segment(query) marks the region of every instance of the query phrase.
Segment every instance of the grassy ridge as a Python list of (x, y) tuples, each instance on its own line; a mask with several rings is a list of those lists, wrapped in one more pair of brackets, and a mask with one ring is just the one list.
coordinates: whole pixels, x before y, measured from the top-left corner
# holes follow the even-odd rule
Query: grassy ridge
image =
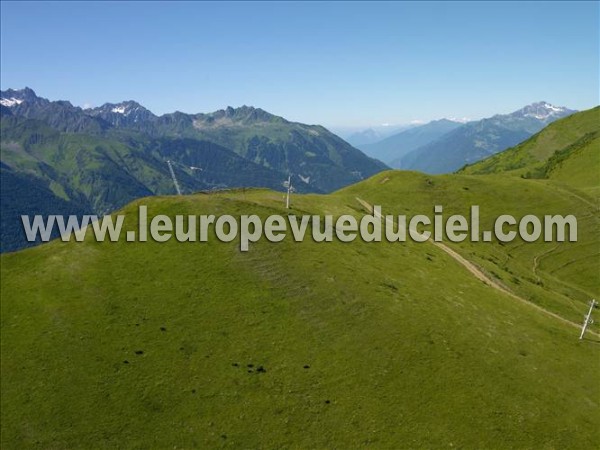
[[(290, 242), (253, 244), (248, 254), (239, 252), (237, 245), (212, 242), (204, 243), (54, 243), (2, 257), (2, 448), (207, 448), (347, 448), (362, 447), (389, 448), (573, 448), (596, 447), (600, 441), (598, 422), (597, 346), (593, 340), (576, 341), (577, 330), (485, 286), (444, 253), (428, 244)], [(586, 207), (560, 188), (537, 180), (504, 181), (491, 177), (428, 177), (410, 173), (388, 172), (330, 196), (295, 196), (294, 213), (359, 214), (356, 195), (398, 213), (429, 210), (439, 202), (449, 210), (463, 208), (465, 201), (478, 201), (490, 207), (488, 214), (515, 203), (509, 192), (498, 195), (512, 185), (524, 204), (559, 210), (572, 203), (581, 211)], [(530, 244), (510, 246), (508, 250), (492, 244), (459, 245), (457, 249), (490, 271), (502, 264), (487, 259), (512, 257), (506, 265), (522, 283), (507, 286), (570, 319), (582, 311), (584, 291), (598, 288), (585, 283), (595, 277), (582, 273), (568, 284), (556, 266), (597, 246), (597, 214), (582, 224), (582, 245), (549, 254), (538, 266), (544, 285), (523, 282), (530, 257), (547, 249)], [(252, 191), (143, 200), (153, 214), (285, 214), (279, 192)], [(128, 226), (135, 227), (134, 203), (125, 209)], [(564, 294), (551, 292), (567, 290), (575, 305), (571, 310)]]
[[(560, 179), (568, 179), (569, 183), (574, 183), (580, 187), (587, 187), (594, 188), (600, 185), (600, 176), (597, 169), (600, 165), (600, 156), (598, 144), (598, 134), (600, 130), (600, 106), (586, 111), (580, 112), (554, 122), (535, 135), (531, 138), (512, 148), (479, 162), (463, 168), (460, 172), (466, 174), (476, 174), (505, 173), (530, 177), (548, 177)], [(571, 155), (576, 148), (579, 154), (585, 154), (582, 160), (570, 157), (570, 163), (580, 168), (575, 171), (569, 171), (563, 176), (551, 173), (556, 167), (550, 160), (557, 153), (561, 152)], [(582, 175), (586, 179), (585, 184), (579, 179)], [(551, 166), (545, 167), (550, 162)]]
[(360, 195), (371, 203), (382, 205), (384, 214), (425, 214), (433, 216), (433, 205), (444, 206), (444, 218), (454, 214), (469, 216), (469, 205), (479, 205), (481, 230), (493, 230), (494, 219), (501, 214), (510, 214), (519, 219), (528, 214), (534, 214), (539, 217), (549, 214), (575, 215), (578, 220), (578, 242), (565, 242), (558, 245), (554, 242), (525, 243), (520, 239), (507, 244), (466, 241), (450, 245), (512, 291), (535, 303), (576, 322), (580, 321), (581, 312), (590, 298), (600, 297), (597, 275), (600, 271), (599, 247), (600, 243), (600, 216), (586, 199), (554, 183), (543, 180), (525, 180), (502, 176), (490, 176), (482, 177), (453, 175), (434, 177), (408, 172), (384, 172), (363, 183), (340, 191), (336, 194), (349, 200)]

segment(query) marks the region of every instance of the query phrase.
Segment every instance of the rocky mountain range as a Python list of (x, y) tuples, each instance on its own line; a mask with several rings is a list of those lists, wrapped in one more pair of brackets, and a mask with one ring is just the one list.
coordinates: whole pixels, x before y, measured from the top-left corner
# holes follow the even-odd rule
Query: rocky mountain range
[(384, 164), (365, 155), (323, 127), (292, 122), (255, 107), (228, 108), (207, 114), (186, 114), (179, 112), (157, 116), (137, 102), (108, 103), (98, 108), (84, 109), (74, 106), (69, 101), (50, 101), (36, 95), (32, 89), (2, 91), (0, 96), (1, 120), (1, 153), (3, 189), (15, 193), (14, 202), (2, 202), (3, 229), (2, 234), (2, 250), (15, 249), (24, 244), (19, 219), (20, 214), (35, 214), (49, 204), (60, 206), (54, 214), (60, 214), (62, 210), (102, 214), (112, 211), (141, 196), (175, 193), (166, 161), (171, 160), (183, 192), (190, 193), (206, 190), (241, 187), (263, 187), (281, 190), (283, 181), (292, 173), (292, 184), (298, 192), (329, 192), (368, 177), (386, 168)]

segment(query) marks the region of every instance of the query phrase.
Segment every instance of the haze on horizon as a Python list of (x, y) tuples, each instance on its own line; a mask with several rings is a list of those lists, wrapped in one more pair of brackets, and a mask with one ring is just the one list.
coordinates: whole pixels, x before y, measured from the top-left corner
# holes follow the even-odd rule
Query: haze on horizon
[(229, 106), (252, 105), (294, 121), (322, 124), (333, 129), (405, 124), (448, 117), (477, 119), (499, 113), (509, 113), (529, 103), (544, 100), (557, 105), (582, 110), (599, 104), (599, 2), (575, 2), (489, 3), (485, 2), (395, 3), (257, 3), (131, 2), (127, 3), (51, 2), (1, 2), (1, 89), (31, 87), (38, 95), (54, 100), (64, 99), (83, 107), (134, 99), (158, 115), (178, 110), (189, 113), (209, 112)]

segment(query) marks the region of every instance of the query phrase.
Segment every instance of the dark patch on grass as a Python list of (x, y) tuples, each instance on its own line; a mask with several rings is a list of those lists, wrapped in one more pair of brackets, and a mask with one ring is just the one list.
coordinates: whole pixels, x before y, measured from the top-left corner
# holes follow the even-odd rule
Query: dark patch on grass
[(397, 286), (392, 283), (388, 282), (383, 282), (385, 283), (381, 283), (381, 286), (389, 289), (395, 292), (399, 291), (398, 290)]
[(136, 350), (135, 353), (137, 355), (143, 355), (144, 353), (144, 351), (142, 350)]

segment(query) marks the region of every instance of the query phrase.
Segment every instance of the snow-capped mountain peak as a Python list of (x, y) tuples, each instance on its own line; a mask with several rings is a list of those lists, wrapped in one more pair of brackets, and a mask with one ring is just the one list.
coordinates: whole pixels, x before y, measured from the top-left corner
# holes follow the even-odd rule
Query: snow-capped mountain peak
[(572, 111), (565, 107), (556, 106), (544, 101), (540, 101), (529, 105), (514, 113), (515, 115), (519, 115), (523, 117), (529, 117), (544, 121), (554, 117), (566, 115)]
[(86, 113), (95, 117), (100, 117), (115, 126), (126, 126), (134, 124), (140, 124), (148, 120), (153, 120), (157, 117), (153, 113), (135, 101), (130, 100), (117, 103), (107, 103), (99, 107), (84, 110)]
[(22, 89), (9, 89), (5, 91), (0, 91), (0, 105), (10, 108), (15, 107), (19, 105), (24, 102), (28, 102), (30, 103), (35, 102), (38, 98), (33, 90), (27, 87)]
[(92, 110), (104, 113), (112, 113), (127, 116), (138, 113), (146, 112), (147, 110), (142, 106), (138, 103), (134, 101), (125, 101), (117, 104), (107, 103), (98, 108)]
[(126, 107), (127, 106), (121, 105), (120, 106), (116, 106), (111, 109), (111, 112), (121, 114), (126, 114), (126, 116), (129, 112)]
[(13, 97), (11, 98), (0, 98), (0, 104), (7, 107), (12, 107), (20, 104), (24, 101), (22, 99), (18, 99), (18, 98)]

